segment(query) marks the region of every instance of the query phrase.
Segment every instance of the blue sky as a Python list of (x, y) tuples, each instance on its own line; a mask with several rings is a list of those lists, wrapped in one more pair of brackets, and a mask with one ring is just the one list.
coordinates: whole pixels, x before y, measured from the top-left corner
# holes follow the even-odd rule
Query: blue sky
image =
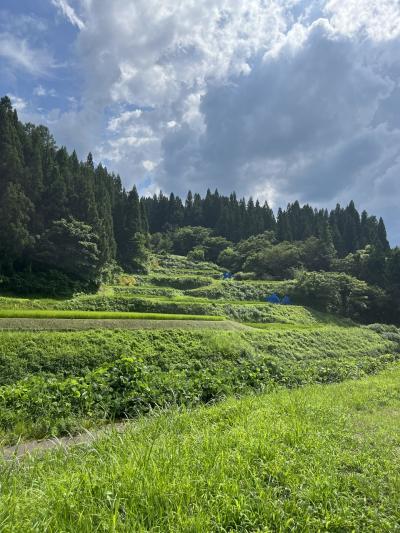
[(392, 243), (400, 243), (400, 221), (397, 213), (400, 194), (400, 2), (396, 0), (201, 0), (18, 0), (3, 0), (0, 9), (0, 94), (10, 94), (22, 120), (47, 124), (59, 144), (76, 149), (82, 158), (91, 150), (95, 158), (121, 174), (126, 187), (136, 183), (144, 194), (164, 190), (184, 194), (189, 188), (203, 193), (207, 187), (266, 199), (275, 207), (296, 199), (327, 208), (354, 199), (359, 207), (386, 219)]

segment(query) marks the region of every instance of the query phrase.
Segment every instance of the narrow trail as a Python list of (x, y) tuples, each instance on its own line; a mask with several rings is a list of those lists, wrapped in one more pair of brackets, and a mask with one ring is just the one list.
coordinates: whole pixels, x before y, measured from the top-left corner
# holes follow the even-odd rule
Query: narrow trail
[(122, 433), (129, 425), (129, 421), (105, 425), (104, 427), (85, 431), (74, 436), (56, 437), (47, 439), (24, 441), (12, 446), (6, 446), (0, 449), (0, 459), (9, 460), (18, 459), (28, 455), (35, 455), (38, 453), (43, 453), (49, 450), (56, 449), (61, 449), (66, 450), (72, 446), (79, 445), (89, 444), (101, 437), (114, 432)]
[(17, 331), (71, 331), (97, 329), (123, 329), (127, 330), (148, 329), (174, 329), (197, 330), (204, 329), (232, 331), (251, 329), (247, 326), (230, 320), (219, 321), (183, 320), (115, 319), (61, 319), (57, 318), (53, 319), (42, 318), (38, 319), (28, 318), (0, 318), (0, 330)]

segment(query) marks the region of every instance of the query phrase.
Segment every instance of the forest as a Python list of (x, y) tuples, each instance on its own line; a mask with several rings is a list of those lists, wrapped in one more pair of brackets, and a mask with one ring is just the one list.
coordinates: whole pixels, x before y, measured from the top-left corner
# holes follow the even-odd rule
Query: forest
[(85, 161), (80, 161), (75, 151), (69, 153), (65, 147), (59, 148), (47, 127), (21, 122), (8, 97), (0, 99), (0, 291), (4, 293), (63, 295), (97, 290), (101, 282), (108, 281), (118, 272), (146, 273), (150, 253), (170, 253), (186, 256), (193, 261), (211, 261), (235, 274), (238, 279), (284, 280), (296, 278), (304, 289), (302, 296), (317, 306), (331, 294), (360, 293), (368, 302), (368, 312), (364, 319), (396, 322), (400, 308), (400, 248), (390, 248), (383, 219), (357, 210), (353, 201), (346, 206), (338, 205), (330, 211), (294, 202), (274, 213), (267, 202), (261, 204), (258, 200), (238, 198), (233, 191), (229, 196), (207, 190), (205, 196), (189, 191), (184, 200), (172, 193), (140, 198), (135, 186), (129, 191), (123, 187), (121, 177), (109, 171), (101, 164), (96, 166), (90, 153)]

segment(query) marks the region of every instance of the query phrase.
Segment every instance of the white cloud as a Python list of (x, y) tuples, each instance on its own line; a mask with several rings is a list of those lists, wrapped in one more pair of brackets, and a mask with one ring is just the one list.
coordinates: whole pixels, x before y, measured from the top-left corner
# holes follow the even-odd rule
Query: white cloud
[(54, 67), (54, 61), (50, 53), (44, 49), (33, 47), (26, 39), (18, 38), (8, 33), (4, 32), (0, 34), (0, 56), (6, 59), (13, 67), (17, 67), (22, 69), (33, 75), (47, 75), (50, 69)]
[(96, 146), (95, 153), (125, 178), (128, 186), (144, 178), (155, 179), (146, 189), (183, 192), (189, 188), (204, 191), (208, 185), (226, 191), (236, 188), (239, 194), (259, 194), (278, 204), (295, 198), (327, 204), (353, 197), (381, 214), (392, 209), (394, 180), (399, 165), (400, 49), (400, 6), (398, 0), (231, 0), (112, 0), (80, 0), (80, 11), (86, 29), (78, 34), (75, 48), (85, 80), (80, 109), (58, 117), (63, 141), (70, 136), (70, 145), (78, 142), (88, 150)]
[(146, 171), (150, 172), (154, 170), (157, 166), (157, 163), (153, 161), (147, 160), (146, 160), (142, 162), (142, 164)]
[(49, 96), (54, 97), (56, 96), (56, 91), (53, 89), (47, 89), (41, 85), (39, 85), (34, 88), (33, 93), (35, 95), (41, 97)]
[(400, 5), (398, 0), (329, 0), (325, 7), (325, 12), (330, 16), (332, 25), (339, 31), (347, 35), (353, 35), (359, 32), (363, 32), (370, 38), (376, 41), (386, 41), (400, 36)]
[(139, 109), (132, 111), (126, 111), (117, 116), (113, 118), (109, 121), (107, 129), (112, 132), (119, 132), (122, 126), (126, 125), (128, 123), (133, 119), (139, 119), (142, 115), (142, 111)]
[(19, 112), (23, 111), (27, 106), (27, 103), (23, 98), (10, 94), (8, 95), (11, 101), (14, 108)]
[(74, 9), (70, 6), (66, 0), (52, 0), (52, 4), (62, 13), (62, 15), (66, 17), (72, 25), (76, 26), (79, 30), (83, 30), (85, 28), (85, 24), (79, 17), (76, 13)]

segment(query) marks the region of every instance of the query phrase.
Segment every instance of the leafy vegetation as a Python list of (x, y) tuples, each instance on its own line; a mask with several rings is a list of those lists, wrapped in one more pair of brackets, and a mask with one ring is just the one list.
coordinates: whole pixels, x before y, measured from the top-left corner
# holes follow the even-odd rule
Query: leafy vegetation
[(398, 434), (400, 404), (398, 390), (400, 370), (398, 366), (379, 375), (359, 381), (325, 386), (311, 386), (294, 391), (283, 390), (240, 400), (231, 399), (216, 406), (181, 412), (170, 412), (135, 422), (123, 432), (102, 437), (88, 447), (74, 447), (67, 453), (60, 450), (41, 457), (3, 465), (0, 518), (3, 532), (42, 531), (172, 531), (176, 532), (233, 531), (396, 531), (400, 520)]
[(293, 387), (310, 383), (327, 383), (360, 377), (376, 372), (398, 358), (397, 345), (389, 339), (385, 340), (377, 333), (356, 327), (343, 328), (327, 326), (315, 329), (277, 329), (260, 331), (228, 332), (144, 331), (120, 332), (40, 333), (2, 333), (1, 356), (3, 367), (0, 379), (0, 425), (4, 438), (37, 437), (74, 431), (83, 426), (115, 419), (136, 416), (153, 408), (175, 405), (188, 405), (219, 400), (229, 395), (269, 389), (278, 385)]

